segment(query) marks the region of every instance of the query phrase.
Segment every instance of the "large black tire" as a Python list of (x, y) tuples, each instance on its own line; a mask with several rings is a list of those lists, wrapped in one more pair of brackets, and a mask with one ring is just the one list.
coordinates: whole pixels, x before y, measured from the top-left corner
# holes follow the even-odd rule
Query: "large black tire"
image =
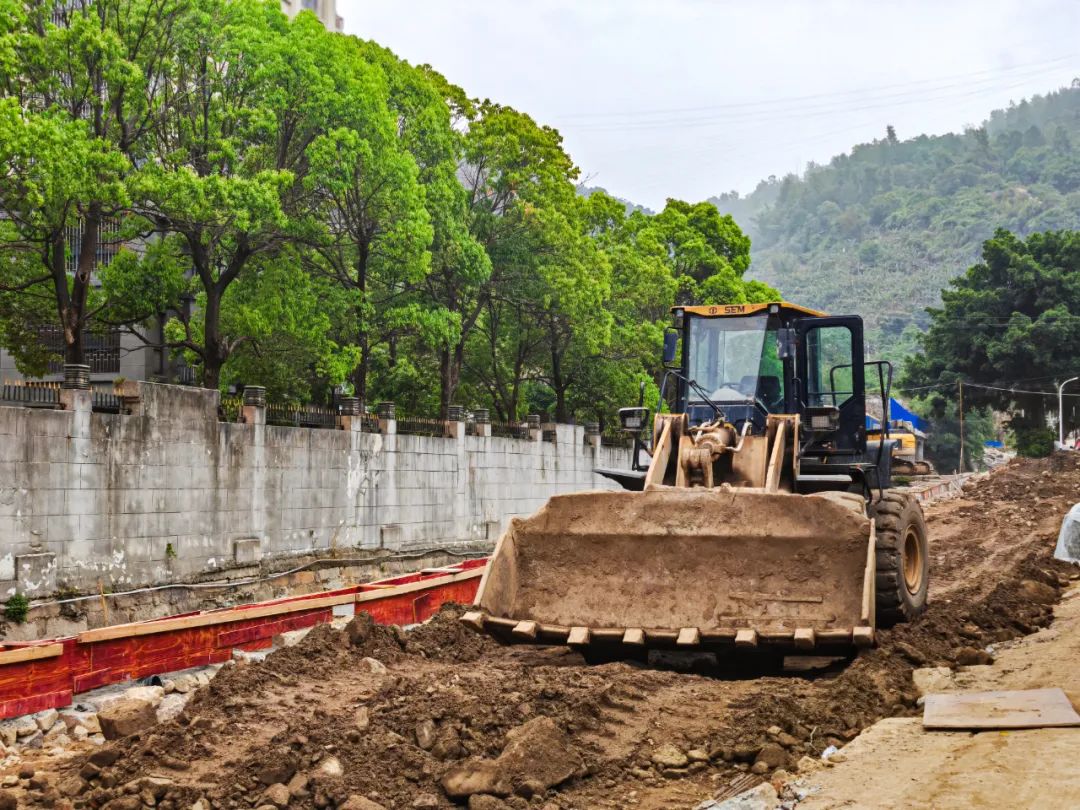
[(926, 524), (921, 507), (915, 497), (895, 491), (886, 491), (883, 497), (873, 508), (876, 527), (876, 617), (878, 625), (887, 627), (897, 623), (914, 619), (926, 611), (929, 576), (929, 556)]

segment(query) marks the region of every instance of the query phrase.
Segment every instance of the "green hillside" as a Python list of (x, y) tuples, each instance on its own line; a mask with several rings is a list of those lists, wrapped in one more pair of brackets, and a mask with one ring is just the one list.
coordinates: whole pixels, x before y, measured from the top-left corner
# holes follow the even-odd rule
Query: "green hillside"
[(882, 139), (861, 145), (821, 166), (811, 165), (803, 177), (768, 178), (749, 195), (727, 194), (711, 199), (722, 211), (733, 215), (753, 239), (751, 275), (778, 287), (791, 300), (835, 312), (855, 312), (865, 317), (874, 353), (898, 360), (908, 353), (917, 330), (929, 322), (924, 308), (939, 303), (941, 289), (977, 259), (981, 244), (1000, 226), (1023, 236), (1041, 230), (1080, 227), (1080, 81), (1073, 86), (994, 111), (979, 128), (941, 136), (920, 136), (905, 140), (888, 128)]

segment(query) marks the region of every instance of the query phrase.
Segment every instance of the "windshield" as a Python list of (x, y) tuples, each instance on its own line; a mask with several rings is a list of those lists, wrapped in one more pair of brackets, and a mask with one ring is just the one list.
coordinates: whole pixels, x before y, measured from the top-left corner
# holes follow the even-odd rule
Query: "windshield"
[[(759, 316), (732, 318), (692, 318), (690, 323), (688, 361), (688, 376), (698, 384), (714, 403), (740, 403), (757, 398), (772, 412), (782, 403), (782, 365), (776, 354), (776, 324), (770, 324), (768, 316), (764, 313)], [(702, 401), (700, 395), (691, 390), (689, 394), (690, 401)]]

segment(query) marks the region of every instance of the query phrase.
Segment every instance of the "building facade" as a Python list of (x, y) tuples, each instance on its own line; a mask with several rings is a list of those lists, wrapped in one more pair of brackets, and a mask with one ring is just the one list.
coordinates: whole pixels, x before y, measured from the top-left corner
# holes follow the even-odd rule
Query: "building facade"
[(336, 6), (336, 0), (282, 0), (281, 5), (283, 11), (291, 18), (300, 12), (306, 10), (313, 11), (329, 31), (343, 32), (343, 18), (337, 15)]

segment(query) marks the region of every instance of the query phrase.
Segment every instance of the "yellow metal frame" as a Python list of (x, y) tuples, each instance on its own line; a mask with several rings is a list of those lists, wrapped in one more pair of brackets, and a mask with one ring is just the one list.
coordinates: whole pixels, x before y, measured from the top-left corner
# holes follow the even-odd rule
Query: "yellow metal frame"
[(770, 306), (776, 305), (784, 309), (793, 310), (806, 315), (820, 317), (826, 314), (819, 311), (782, 301), (760, 303), (704, 305), (673, 307), (671, 312), (680, 311), (689, 314), (710, 317), (735, 317), (748, 315), (763, 311), (767, 311)]

